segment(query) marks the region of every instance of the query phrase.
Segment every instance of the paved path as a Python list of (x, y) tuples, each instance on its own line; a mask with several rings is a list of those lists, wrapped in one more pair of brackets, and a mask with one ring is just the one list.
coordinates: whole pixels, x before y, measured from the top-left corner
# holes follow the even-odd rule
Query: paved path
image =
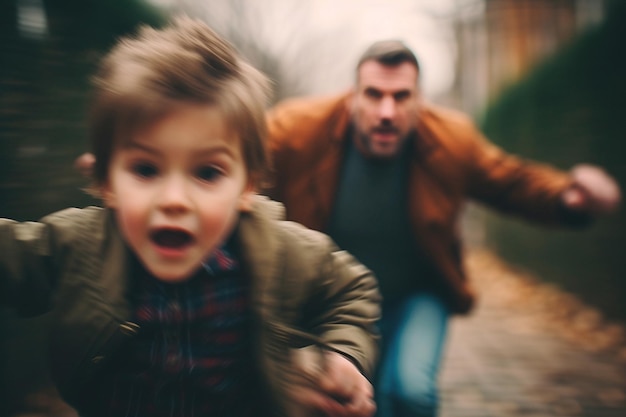
[(442, 401), (440, 417), (548, 417), (554, 416), (583, 417), (626, 417), (626, 346), (623, 327), (616, 324), (606, 323), (598, 312), (585, 306), (573, 297), (551, 286), (534, 282), (532, 278), (516, 272), (488, 253), (474, 252), (468, 258), (468, 269), (480, 295), (480, 302), (471, 316), (453, 319), (440, 381)]

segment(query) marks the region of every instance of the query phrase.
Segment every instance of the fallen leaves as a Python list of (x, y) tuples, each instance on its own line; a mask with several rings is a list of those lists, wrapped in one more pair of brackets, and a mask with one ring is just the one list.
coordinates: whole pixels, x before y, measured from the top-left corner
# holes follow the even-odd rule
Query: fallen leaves
[[(626, 333), (624, 324), (609, 322), (598, 309), (588, 306), (577, 297), (550, 283), (543, 282), (531, 274), (508, 264), (488, 249), (473, 249), (468, 251), (466, 258), (466, 267), (472, 284), (480, 295), (479, 301), (483, 308), (503, 308), (512, 309), (520, 314), (519, 325), (523, 331), (532, 331), (532, 326), (540, 326), (563, 337), (572, 343), (590, 351), (613, 352), (618, 360), (626, 362)], [(533, 320), (524, 320), (524, 317), (532, 317)]]

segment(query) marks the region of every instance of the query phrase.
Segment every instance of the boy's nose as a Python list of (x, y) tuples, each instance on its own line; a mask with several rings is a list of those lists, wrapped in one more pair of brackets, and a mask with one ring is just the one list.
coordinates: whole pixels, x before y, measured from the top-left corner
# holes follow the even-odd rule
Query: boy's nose
[(184, 179), (179, 176), (170, 176), (172, 177), (165, 178), (163, 182), (163, 187), (160, 188), (158, 196), (157, 195), (159, 208), (164, 211), (172, 213), (179, 212), (183, 212), (189, 209), (190, 205), (190, 201), (186, 183)]

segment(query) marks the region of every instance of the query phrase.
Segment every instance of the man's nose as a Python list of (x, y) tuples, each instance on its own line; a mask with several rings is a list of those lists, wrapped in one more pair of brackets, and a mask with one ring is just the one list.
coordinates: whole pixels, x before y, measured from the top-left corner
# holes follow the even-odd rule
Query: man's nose
[(379, 106), (379, 115), (381, 119), (394, 119), (396, 112), (396, 103), (393, 97), (386, 96), (381, 99)]

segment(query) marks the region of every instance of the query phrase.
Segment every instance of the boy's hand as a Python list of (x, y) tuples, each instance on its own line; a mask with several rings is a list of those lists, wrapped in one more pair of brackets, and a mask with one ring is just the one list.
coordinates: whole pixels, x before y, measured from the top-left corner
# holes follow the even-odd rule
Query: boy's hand
[(95, 157), (92, 153), (84, 153), (75, 159), (74, 164), (75, 169), (82, 175), (85, 177), (90, 178), (92, 177), (95, 164)]
[(330, 351), (322, 351), (317, 358), (310, 355), (295, 362), (295, 371), (299, 376), (291, 388), (292, 399), (298, 404), (309, 411), (308, 416), (357, 417), (372, 417), (376, 409), (373, 399), (373, 389), (371, 384), (359, 371), (353, 363), (341, 354)]

